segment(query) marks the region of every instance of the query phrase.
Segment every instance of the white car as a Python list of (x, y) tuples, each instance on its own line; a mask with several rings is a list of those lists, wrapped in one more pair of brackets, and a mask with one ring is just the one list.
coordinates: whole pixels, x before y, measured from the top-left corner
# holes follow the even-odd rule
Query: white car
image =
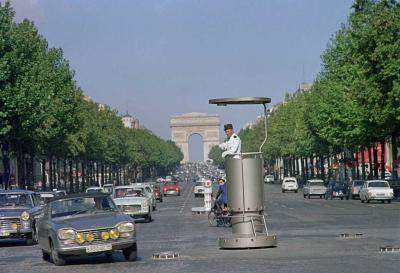
[(115, 186), (113, 193), (113, 200), (121, 212), (130, 216), (133, 218), (143, 218), (149, 222), (153, 221), (152, 220), (152, 213), (151, 198), (147, 196), (143, 189), (132, 185), (127, 186)]
[(103, 187), (103, 191), (106, 193), (110, 193), (110, 195), (113, 191), (114, 185), (112, 184), (104, 184)]
[(91, 193), (100, 192), (100, 193), (104, 192), (104, 189), (102, 187), (94, 186), (90, 186), (92, 187), (88, 187), (86, 190), (86, 193)]
[(274, 179), (275, 181), (274, 176), (275, 175), (266, 175), (264, 179), (264, 182), (267, 183), (274, 183)]
[(363, 204), (365, 200), (368, 204), (371, 200), (380, 200), (383, 204), (386, 200), (389, 204), (394, 197), (394, 193), (388, 182), (383, 180), (370, 180), (365, 182), (359, 192), (360, 199)]
[(293, 191), (297, 193), (298, 191), (298, 184), (296, 178), (292, 177), (286, 177), (283, 179), (282, 186), (282, 193), (283, 193), (287, 191)]
[(195, 197), (204, 196), (204, 189), (205, 191), (204, 183), (203, 181), (200, 181), (196, 182), (194, 189), (194, 195)]
[(143, 190), (144, 194), (150, 198), (153, 211), (154, 210), (156, 210), (156, 206), (157, 202), (156, 198), (154, 194), (154, 191), (150, 183), (132, 183), (131, 185), (141, 189)]
[(308, 180), (306, 184), (303, 188), (303, 196), (304, 198), (308, 197), (309, 200), (311, 197), (312, 196), (319, 196), (321, 200), (324, 196), (325, 196), (327, 191), (327, 187), (325, 185), (323, 180), (317, 179), (311, 179), (313, 180)]

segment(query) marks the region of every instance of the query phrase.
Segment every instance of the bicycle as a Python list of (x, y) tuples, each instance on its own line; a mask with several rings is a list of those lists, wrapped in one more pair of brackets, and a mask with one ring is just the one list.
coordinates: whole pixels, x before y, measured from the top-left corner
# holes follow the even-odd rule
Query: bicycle
[(219, 227), (230, 227), (231, 225), (231, 221), (230, 212), (227, 210), (222, 209), (217, 203), (218, 202), (214, 202), (214, 206), (213, 207), (208, 214), (208, 221), (210, 225), (210, 226)]

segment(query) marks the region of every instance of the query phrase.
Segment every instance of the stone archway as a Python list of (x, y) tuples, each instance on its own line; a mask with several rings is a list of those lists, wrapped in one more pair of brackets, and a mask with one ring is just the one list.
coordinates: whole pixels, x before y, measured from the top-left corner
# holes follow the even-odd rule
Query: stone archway
[(189, 143), (188, 145), (189, 137), (193, 134), (198, 134), (202, 137), (203, 143), (203, 160), (207, 161), (209, 152), (214, 145), (218, 145), (220, 140), (219, 137), (219, 127), (220, 125), (219, 116), (214, 114), (199, 113), (191, 113), (180, 115), (171, 116), (170, 122), (171, 134), (171, 140), (175, 142), (177, 146), (181, 149), (184, 157), (181, 163), (189, 162)]

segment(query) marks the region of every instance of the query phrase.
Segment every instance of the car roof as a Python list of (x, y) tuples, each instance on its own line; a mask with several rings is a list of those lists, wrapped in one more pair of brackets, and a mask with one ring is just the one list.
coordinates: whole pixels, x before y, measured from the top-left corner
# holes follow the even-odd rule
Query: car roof
[(51, 202), (61, 200), (65, 200), (86, 197), (106, 197), (110, 195), (107, 193), (103, 193), (97, 192), (95, 193), (83, 193), (71, 194), (63, 196), (57, 196), (53, 198), (52, 198)]
[(308, 182), (325, 182), (323, 180), (319, 179), (310, 179), (312, 180), (308, 180)]
[(134, 185), (130, 184), (132, 185), (117, 186), (113, 188), (116, 189), (122, 189), (137, 188), (142, 186)]
[(18, 193), (33, 194), (34, 192), (29, 190), (15, 189), (13, 190), (0, 190), (0, 194), (11, 193), (17, 194)]
[(367, 180), (366, 182), (370, 183), (371, 182), (385, 182), (389, 183), (385, 180)]

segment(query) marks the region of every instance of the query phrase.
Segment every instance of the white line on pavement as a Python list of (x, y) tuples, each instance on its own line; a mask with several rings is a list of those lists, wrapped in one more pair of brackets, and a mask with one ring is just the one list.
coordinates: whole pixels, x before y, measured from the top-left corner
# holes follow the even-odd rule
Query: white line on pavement
[(193, 186), (194, 188), (194, 184), (193, 184), (188, 192), (187, 196), (182, 206), (181, 207), (180, 213), (181, 215), (185, 207), (187, 202), (188, 202), (190, 195), (191, 197)]

